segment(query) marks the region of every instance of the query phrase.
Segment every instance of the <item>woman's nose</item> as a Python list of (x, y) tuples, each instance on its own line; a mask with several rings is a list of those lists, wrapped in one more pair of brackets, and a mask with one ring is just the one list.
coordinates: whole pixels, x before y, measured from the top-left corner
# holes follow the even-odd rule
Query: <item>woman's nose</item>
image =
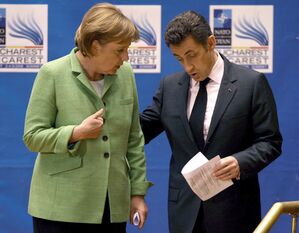
[(122, 61), (128, 61), (129, 60), (128, 51), (129, 50), (125, 50), (122, 54)]

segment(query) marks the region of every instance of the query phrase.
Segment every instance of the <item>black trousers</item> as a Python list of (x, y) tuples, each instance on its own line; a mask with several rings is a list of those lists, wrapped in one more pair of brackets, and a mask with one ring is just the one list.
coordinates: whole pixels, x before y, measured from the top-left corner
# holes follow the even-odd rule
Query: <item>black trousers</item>
[(200, 208), (194, 227), (192, 233), (207, 233), (204, 223), (204, 212), (202, 202)]
[(54, 221), (33, 217), (33, 225), (34, 233), (126, 233), (126, 222), (116, 223), (110, 223), (110, 217), (109, 202), (107, 197), (104, 212), (102, 224), (73, 223)]

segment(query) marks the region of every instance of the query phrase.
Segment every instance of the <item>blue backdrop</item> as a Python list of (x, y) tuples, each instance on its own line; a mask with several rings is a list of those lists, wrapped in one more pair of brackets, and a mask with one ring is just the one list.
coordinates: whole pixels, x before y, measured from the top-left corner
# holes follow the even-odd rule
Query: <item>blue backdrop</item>
[[(275, 202), (298, 200), (299, 184), (298, 131), (299, 107), (299, 77), (298, 73), (299, 57), (299, 2), (295, 0), (242, 0), (243, 5), (274, 5), (274, 28), (273, 73), (267, 75), (276, 99), (281, 129), (284, 139), (282, 156), (260, 173), (262, 200), (262, 212), (263, 216)], [(28, 151), (23, 144), (22, 138), (25, 113), (31, 89), (36, 73), (0, 73), (0, 203), (0, 233), (19, 233), (32, 231), (31, 218), (27, 213), (27, 205), (30, 180), (33, 166), (36, 155)], [(73, 39), (75, 31), (87, 9), (97, 2), (93, 0), (85, 1), (63, 0), (0, 0), (0, 4), (48, 4), (49, 21), (48, 60), (52, 60), (69, 53), (73, 46)], [(148, 171), (148, 178), (156, 184), (150, 190), (146, 198), (149, 208), (148, 220), (142, 232), (149, 233), (167, 233), (167, 196), (168, 166), (170, 155), (170, 150), (166, 137), (162, 134), (146, 147)], [(135, 5), (146, 4), (162, 6), (162, 32), (164, 32), (168, 21), (181, 12), (191, 9), (201, 12), (208, 20), (209, 16), (209, 5), (240, 4), (238, 0), (205, 1), (189, 0), (182, 1), (142, 0), (109, 1), (114, 4), (125, 5)], [(149, 104), (161, 78), (165, 75), (182, 69), (162, 41), (161, 74), (136, 74), (141, 111)], [(271, 232), (278, 233), (291, 231), (291, 221), (289, 216), (282, 216), (274, 226)], [(141, 232), (136, 228), (128, 225), (128, 233)]]

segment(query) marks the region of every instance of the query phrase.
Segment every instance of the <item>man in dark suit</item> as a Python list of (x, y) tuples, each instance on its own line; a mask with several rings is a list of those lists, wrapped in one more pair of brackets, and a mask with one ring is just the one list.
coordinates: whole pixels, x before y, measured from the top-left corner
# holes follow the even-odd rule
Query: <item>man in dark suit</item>
[[(280, 155), (281, 151), (282, 139), (279, 129), (276, 108), (271, 89), (264, 75), (257, 72), (229, 62), (226, 58), (215, 50), (216, 42), (207, 22), (202, 16), (192, 11), (188, 11), (177, 16), (169, 23), (165, 35), (166, 44), (184, 68), (185, 72), (173, 74), (163, 79), (153, 99), (153, 103), (141, 115), (141, 121), (146, 143), (165, 130), (172, 150), (172, 155), (170, 164), (168, 204), (169, 222), (169, 229), (171, 233), (252, 233), (261, 220), (260, 193), (258, 178), (258, 173)], [(199, 150), (209, 159), (219, 154), (221, 159), (214, 169), (213, 174), (218, 180), (233, 180), (233, 185), (206, 201), (201, 201), (190, 188), (181, 173), (183, 167)], [(199, 96), (205, 96), (204, 100), (200, 100)], [(204, 104), (204, 108), (198, 106)], [(202, 83), (207, 83), (205, 87)]]

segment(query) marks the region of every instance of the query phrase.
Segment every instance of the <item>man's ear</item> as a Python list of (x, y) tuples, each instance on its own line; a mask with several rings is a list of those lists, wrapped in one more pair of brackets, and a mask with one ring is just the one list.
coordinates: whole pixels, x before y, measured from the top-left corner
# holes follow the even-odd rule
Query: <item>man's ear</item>
[(214, 35), (210, 35), (208, 38), (208, 49), (213, 50), (215, 49), (216, 45), (216, 39)]

